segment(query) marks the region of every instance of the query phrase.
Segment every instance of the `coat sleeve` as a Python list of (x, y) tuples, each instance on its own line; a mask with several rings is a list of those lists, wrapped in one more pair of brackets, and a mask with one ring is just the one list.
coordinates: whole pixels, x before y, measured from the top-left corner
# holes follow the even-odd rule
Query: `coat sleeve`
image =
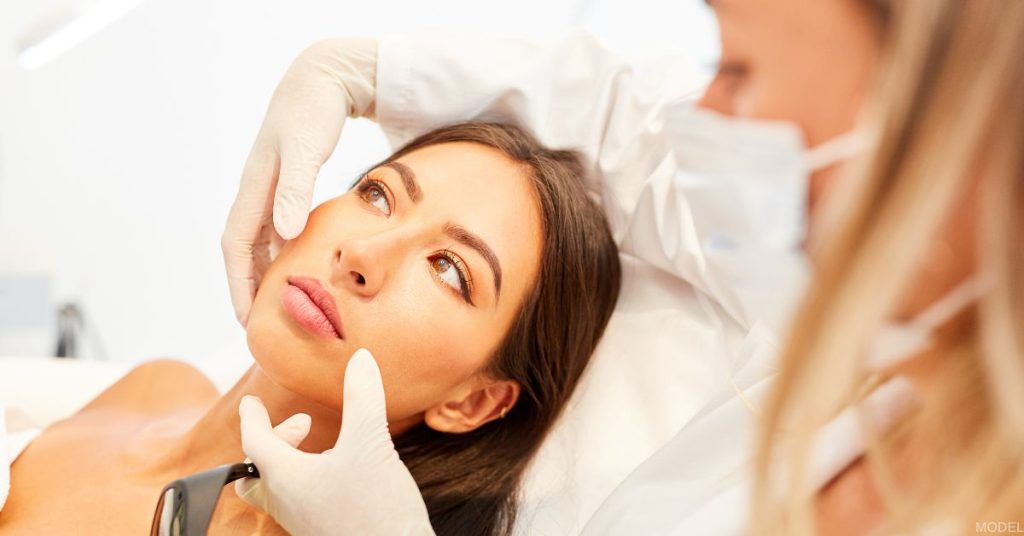
[(580, 151), (588, 172), (588, 188), (604, 205), (614, 234), (620, 244), (644, 184), (670, 157), (662, 131), (663, 108), (697, 96), (705, 81), (689, 57), (678, 53), (668, 53), (633, 62), (613, 53), (586, 33), (576, 33), (550, 43), (465, 35), (427, 36), (390, 36), (380, 39), (378, 51), (376, 116), (392, 144), (398, 146), (433, 128), (460, 121), (483, 120), (514, 123), (532, 132), (548, 147)]

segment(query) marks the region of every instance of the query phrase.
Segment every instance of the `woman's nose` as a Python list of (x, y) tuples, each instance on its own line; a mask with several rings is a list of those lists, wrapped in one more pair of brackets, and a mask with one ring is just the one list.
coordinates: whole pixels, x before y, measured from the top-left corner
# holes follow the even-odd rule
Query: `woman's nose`
[(338, 246), (335, 252), (334, 272), (333, 276), (337, 284), (357, 295), (364, 297), (372, 297), (379, 292), (387, 276), (385, 252), (364, 241), (346, 241)]

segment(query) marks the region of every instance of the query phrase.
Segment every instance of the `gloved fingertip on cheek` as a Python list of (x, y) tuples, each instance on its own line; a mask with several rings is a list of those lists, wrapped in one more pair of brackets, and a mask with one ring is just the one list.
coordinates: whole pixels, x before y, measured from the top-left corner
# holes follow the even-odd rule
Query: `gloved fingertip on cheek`
[(297, 237), (304, 229), (306, 225), (308, 217), (308, 206), (304, 209), (291, 206), (284, 202), (276, 201), (273, 216), (274, 226), (278, 235), (285, 240), (291, 240)]

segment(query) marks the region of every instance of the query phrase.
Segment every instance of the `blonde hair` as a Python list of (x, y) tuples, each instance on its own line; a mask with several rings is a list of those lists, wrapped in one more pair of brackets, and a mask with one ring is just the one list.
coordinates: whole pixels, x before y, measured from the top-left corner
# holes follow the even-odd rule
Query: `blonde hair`
[[(868, 156), (848, 167), (841, 209), (834, 195), (828, 208), (836, 211), (826, 240), (814, 249), (817, 273), (782, 353), (778, 378), (766, 406), (758, 448), (751, 531), (760, 534), (813, 534), (815, 490), (810, 487), (807, 464), (815, 432), (861, 394), (872, 379), (864, 361), (877, 330), (919, 276), (920, 263), (955, 210), (974, 198), (966, 194), (978, 191), (972, 265), (989, 281), (988, 291), (963, 320), (954, 336), (938, 337), (931, 347), (941, 363), (928, 404), (880, 437), (871, 437), (867, 462), (886, 510), (881, 533), (904, 532), (943, 522), (957, 533), (974, 533), (978, 522), (1017, 522), (1024, 526), (1024, 240), (1024, 101), (1024, 2), (1013, 0), (905, 0), (884, 5), (883, 53), (879, 83), (863, 122), (879, 133)], [(900, 442), (924, 437), (929, 447), (915, 459), (912, 483), (895, 483), (903, 461), (894, 464)]]

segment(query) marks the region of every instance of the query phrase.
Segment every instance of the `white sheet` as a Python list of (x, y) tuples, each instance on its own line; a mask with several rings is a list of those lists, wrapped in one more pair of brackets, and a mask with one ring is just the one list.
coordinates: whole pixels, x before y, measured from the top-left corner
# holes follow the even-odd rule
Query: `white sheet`
[(0, 403), (0, 511), (2, 511), (9, 493), (10, 485), (10, 467), (27, 445), (40, 432), (41, 427), (30, 418), (23, 410)]

